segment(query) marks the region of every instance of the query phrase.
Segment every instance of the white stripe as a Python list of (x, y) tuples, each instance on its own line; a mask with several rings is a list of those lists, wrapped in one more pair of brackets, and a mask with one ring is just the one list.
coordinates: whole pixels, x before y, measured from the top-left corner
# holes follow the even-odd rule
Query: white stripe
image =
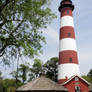
[(61, 39), (59, 43), (59, 50), (60, 52), (66, 50), (72, 50), (77, 51), (76, 44), (76, 43), (75, 39), (69, 38), (63, 38), (65, 39)]
[(65, 26), (70, 26), (74, 27), (73, 18), (72, 16), (63, 16), (65, 17), (61, 17), (61, 28)]
[(61, 79), (65, 79), (66, 77), (69, 78), (75, 75), (76, 75), (80, 76), (79, 65), (77, 64), (60, 64), (58, 67), (58, 80)]

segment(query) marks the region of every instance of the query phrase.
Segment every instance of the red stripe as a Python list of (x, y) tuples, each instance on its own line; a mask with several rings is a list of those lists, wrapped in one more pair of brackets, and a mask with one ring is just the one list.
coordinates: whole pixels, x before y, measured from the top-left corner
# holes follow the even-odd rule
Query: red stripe
[(68, 50), (64, 51), (59, 53), (59, 64), (72, 63), (78, 64), (78, 60), (77, 53), (76, 51)]
[(67, 27), (62, 27), (60, 30), (60, 39), (67, 38), (71, 38), (75, 39), (74, 27), (73, 29), (73, 27), (65, 26)]
[(66, 16), (72, 16), (72, 9), (70, 8), (66, 8), (62, 9), (61, 13), (61, 17)]

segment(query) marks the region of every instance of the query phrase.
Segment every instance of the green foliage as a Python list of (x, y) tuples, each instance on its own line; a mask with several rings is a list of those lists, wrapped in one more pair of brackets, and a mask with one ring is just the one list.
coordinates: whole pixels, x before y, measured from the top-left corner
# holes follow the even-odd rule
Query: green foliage
[(39, 59), (35, 59), (34, 62), (33, 67), (36, 67), (41, 68), (42, 66), (42, 61)]
[(19, 81), (17, 86), (16, 84), (16, 80), (14, 79), (1, 79), (0, 82), (0, 92), (15, 92), (15, 89), (22, 85), (24, 85)]
[(23, 85), (24, 83), (27, 79), (27, 75), (29, 68), (29, 66), (27, 65), (21, 64), (19, 68), (18, 67), (18, 72), (20, 72), (19, 75), (19, 77), (22, 79)]
[(52, 59), (48, 60), (44, 65), (41, 60), (37, 59), (35, 61), (32, 68), (30, 70), (29, 77), (30, 79), (28, 80), (32, 80), (42, 75), (44, 75), (51, 79), (52, 79), (52, 80), (57, 82), (57, 72), (58, 58), (57, 57), (53, 57), (55, 58), (50, 58)]
[(59, 61), (57, 57), (54, 57), (49, 60), (47, 62), (44, 66), (46, 71), (46, 76), (54, 81), (58, 82), (57, 81), (57, 79), (58, 67), (57, 69), (58, 65), (58, 61)]
[(29, 81), (30, 81), (38, 77), (44, 72), (43, 65), (42, 61), (39, 59), (35, 59), (34, 62), (33, 66), (32, 67), (31, 69), (30, 67), (29, 76)]
[(90, 83), (92, 83), (92, 69), (90, 69), (89, 73), (86, 75), (81, 76)]
[(5, 64), (9, 64), (11, 62), (9, 62), (12, 56), (14, 59), (15, 60), (17, 56), (24, 56), (33, 57), (42, 51), (41, 46), (42, 48), (42, 43), (46, 42), (45, 41), (45, 39), (42, 34), (42, 31), (40, 31), (41, 28), (45, 28), (46, 27), (48, 23), (50, 23), (52, 19), (56, 17), (51, 11), (52, 10), (48, 8), (49, 6), (48, 2), (52, 0), (1, 0), (0, 3), (0, 56), (3, 61)]
[(3, 81), (5, 89), (6, 88), (10, 87), (11, 86), (16, 87), (16, 83), (15, 80), (11, 79), (7, 79), (3, 80)]
[(92, 79), (88, 76), (84, 75), (81, 77), (83, 78), (89, 82), (90, 83), (92, 83)]
[(2, 79), (2, 72), (0, 70), (0, 79)]
[(89, 76), (91, 79), (92, 77), (92, 69), (90, 69), (89, 73), (86, 75)]
[(4, 88), (3, 80), (0, 80), (0, 92), (3, 92)]
[(14, 92), (14, 91), (16, 88), (16, 81), (13, 79), (3, 79), (5, 80), (0, 80), (0, 92)]
[(89, 73), (87, 75), (90, 79), (91, 84), (92, 82), (92, 69), (90, 69)]
[(8, 87), (8, 88), (7, 92), (15, 92), (16, 90), (16, 88), (14, 87)]

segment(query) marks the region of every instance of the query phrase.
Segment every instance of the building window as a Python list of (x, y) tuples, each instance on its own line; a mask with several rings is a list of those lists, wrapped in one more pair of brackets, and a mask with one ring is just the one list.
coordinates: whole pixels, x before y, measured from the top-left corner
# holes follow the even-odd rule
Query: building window
[(72, 62), (72, 58), (69, 58), (69, 61)]
[(67, 10), (67, 14), (69, 14), (69, 10)]
[(68, 33), (68, 37), (72, 36), (71, 35), (71, 33)]
[(79, 78), (77, 77), (75, 77), (75, 81), (79, 81)]

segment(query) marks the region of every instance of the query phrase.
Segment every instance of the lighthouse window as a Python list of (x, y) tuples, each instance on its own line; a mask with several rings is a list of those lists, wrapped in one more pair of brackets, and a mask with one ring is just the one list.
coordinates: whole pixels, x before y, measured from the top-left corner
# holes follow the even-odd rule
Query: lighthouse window
[(69, 61), (72, 62), (72, 58), (69, 58)]
[(68, 33), (68, 37), (72, 36), (71, 35), (71, 33)]
[(67, 14), (69, 14), (69, 10), (67, 10)]

